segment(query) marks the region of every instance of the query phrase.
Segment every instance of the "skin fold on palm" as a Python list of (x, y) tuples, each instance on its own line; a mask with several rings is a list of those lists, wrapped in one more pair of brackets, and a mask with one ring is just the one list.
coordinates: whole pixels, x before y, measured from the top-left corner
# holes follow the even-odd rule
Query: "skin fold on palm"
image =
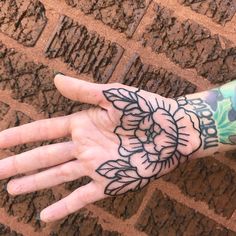
[(6, 148), (16, 145), (43, 140), (50, 140), (70, 136), (72, 141), (40, 147), (33, 150), (0, 160), (0, 178), (3, 179), (37, 170), (43, 170), (36, 173), (10, 180), (7, 186), (8, 192), (13, 195), (17, 195), (55, 186), (70, 181), (78, 179), (84, 176), (88, 176), (92, 179), (90, 183), (79, 188), (66, 197), (43, 210), (40, 215), (41, 219), (46, 222), (58, 220), (80, 209), (88, 204), (110, 196), (117, 196), (126, 192), (139, 190), (144, 187), (151, 181), (160, 177), (176, 168), (181, 163), (185, 161), (198, 151), (202, 145), (201, 140), (200, 122), (196, 114), (182, 105), (180, 101), (161, 97), (161, 96), (119, 84), (108, 84), (104, 85), (94, 84), (61, 75), (57, 75), (55, 79), (56, 86), (63, 95), (74, 100), (95, 105), (95, 107), (68, 116), (38, 121), (0, 132), (0, 148)]

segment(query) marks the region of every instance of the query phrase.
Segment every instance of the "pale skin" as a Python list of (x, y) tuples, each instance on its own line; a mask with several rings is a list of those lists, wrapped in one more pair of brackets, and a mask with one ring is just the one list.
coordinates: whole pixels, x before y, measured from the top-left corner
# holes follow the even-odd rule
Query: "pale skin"
[[(231, 145), (223, 144), (213, 145), (204, 149), (203, 145), (204, 141), (199, 126), (200, 119), (191, 105), (187, 105), (183, 107), (174, 100), (144, 91), (139, 91), (135, 88), (119, 84), (95, 84), (64, 76), (59, 74), (55, 78), (55, 84), (58, 90), (67, 98), (97, 106), (68, 116), (36, 121), (32, 123), (0, 132), (0, 148), (7, 148), (21, 144), (45, 140), (51, 140), (63, 137), (71, 137), (71, 141), (62, 143), (43, 146), (27, 152), (0, 160), (0, 179), (5, 179), (20, 174), (27, 174), (23, 177), (11, 179), (7, 185), (7, 191), (12, 195), (18, 195), (52, 187), (67, 182), (78, 179), (84, 176), (88, 176), (92, 179), (90, 183), (79, 188), (64, 198), (43, 210), (40, 215), (40, 219), (45, 222), (55, 221), (75, 212), (89, 204), (113, 195), (114, 196), (133, 190), (143, 187), (153, 180), (177, 168), (179, 164), (189, 159), (203, 157), (221, 151), (232, 149)], [(119, 192), (113, 191), (117, 185), (117, 179), (127, 180), (130, 176), (135, 178), (136, 174), (141, 180), (121, 188)], [(133, 122), (138, 122), (137, 127), (128, 130), (128, 126), (133, 125), (130, 120), (131, 116), (127, 107), (123, 111), (124, 103), (128, 101), (132, 105)], [(170, 112), (165, 115), (170, 119), (176, 120), (175, 124), (167, 126), (165, 119), (159, 119), (165, 109)], [(120, 166), (115, 169), (110, 169), (113, 175), (104, 172), (107, 162)], [(117, 95), (117, 90), (122, 95), (131, 97), (127, 100), (118, 101), (113, 97)], [(205, 97), (207, 93), (188, 95), (187, 99)], [(141, 156), (148, 159), (149, 165), (139, 161)], [(175, 132), (178, 132), (178, 139), (174, 145)], [(42, 171), (32, 174), (28, 173), (37, 169)], [(146, 111), (146, 119), (139, 111)], [(131, 143), (131, 137), (140, 141)], [(164, 143), (159, 150), (157, 143)], [(148, 131), (149, 127), (155, 135)], [(113, 173), (119, 173), (115, 178)], [(170, 129), (175, 130), (172, 135)], [(157, 152), (158, 159), (154, 159)], [(135, 130), (135, 138), (133, 135), (133, 130)], [(171, 142), (170, 146), (164, 145)], [(148, 135), (150, 141), (146, 141)], [(126, 177), (127, 173), (131, 175)]]

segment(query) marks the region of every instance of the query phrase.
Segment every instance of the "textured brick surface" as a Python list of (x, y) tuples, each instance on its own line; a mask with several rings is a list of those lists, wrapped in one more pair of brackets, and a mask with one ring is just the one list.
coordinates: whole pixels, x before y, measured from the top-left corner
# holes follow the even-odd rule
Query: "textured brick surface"
[(174, 15), (174, 11), (160, 5), (155, 5), (155, 18), (152, 23), (146, 28), (146, 32), (142, 35), (141, 39), (144, 46), (149, 46), (157, 53), (164, 53), (174, 62), (178, 64), (183, 68), (195, 68), (199, 75), (203, 76), (213, 83), (222, 83), (234, 79), (236, 75), (236, 47), (232, 47), (230, 42), (224, 40), (224, 38), (211, 34), (210, 30), (190, 20), (180, 21)]
[(46, 66), (42, 64), (37, 64), (31, 61), (23, 54), (11, 49), (7, 48), (0, 41), (0, 89), (6, 89), (11, 90), (13, 97), (21, 102), (24, 102), (33, 106), (41, 112), (45, 112), (47, 116), (52, 116), (65, 115), (70, 114), (79, 110), (83, 107), (80, 103), (69, 100), (64, 98), (56, 89), (52, 79), (54, 76), (53, 71)]
[[(44, 224), (36, 219), (37, 212), (41, 210), (45, 207), (51, 202), (52, 203), (55, 199), (53, 194), (51, 190), (47, 190), (19, 196), (13, 197), (11, 196), (5, 191), (4, 186), (10, 179), (0, 181), (0, 207), (4, 207), (7, 213), (16, 217), (21, 221), (25, 223), (29, 223), (37, 229), (41, 228)], [(7, 120), (3, 120), (2, 122), (5, 126), (7, 128), (18, 126), (33, 121), (30, 117), (19, 111), (14, 111), (11, 115)], [(27, 144), (25, 145), (18, 146), (10, 149), (12, 152), (19, 153), (35, 147), (35, 144)], [(43, 143), (39, 143), (39, 145), (41, 144)]]
[(45, 10), (44, 6), (40, 1), (36, 0), (30, 0), (32, 1), (24, 0), (0, 0), (0, 31), (8, 35), (16, 40), (26, 46), (34, 46), (36, 42), (43, 30), (47, 22), (47, 19), (45, 15)]
[(91, 180), (91, 178), (87, 177), (83, 177), (79, 179), (74, 181), (69, 182), (65, 184), (65, 188), (68, 190), (73, 191), (82, 186), (83, 185), (88, 184)]
[(123, 219), (127, 219), (131, 218), (134, 214), (136, 214), (138, 210), (147, 191), (146, 189), (141, 190), (143, 191), (131, 192), (126, 195), (123, 195), (116, 197), (103, 200), (96, 203), (99, 207), (101, 207), (108, 212), (115, 216)]
[(149, 235), (161, 236), (164, 235), (193, 235), (210, 236), (208, 235), (220, 236), (224, 235), (227, 236), (231, 236), (235, 235), (235, 233), (224, 228), (213, 221), (208, 219), (202, 215), (187, 207), (164, 195), (159, 191), (155, 191), (153, 195), (146, 208), (141, 215), (136, 225), (139, 230), (143, 231)]
[(3, 236), (23, 236), (23, 235), (11, 230), (10, 228), (0, 223), (0, 235)]
[(22, 195), (15, 197), (10, 196), (3, 188), (3, 184), (7, 183), (5, 182), (7, 181), (1, 181), (0, 184), (0, 188), (4, 190), (0, 190), (0, 207), (4, 208), (9, 215), (12, 216), (17, 217), (18, 220), (24, 223), (26, 223), (31, 225), (36, 229), (34, 230), (39, 230), (40, 228), (45, 227), (45, 224), (38, 220), (36, 218), (37, 213), (44, 209), (46, 207), (50, 204), (52, 204), (55, 200), (54, 196), (51, 190), (47, 190), (24, 195)]
[[(4, 129), (5, 129), (18, 126), (29, 123), (35, 121), (25, 114), (19, 111), (13, 111), (8, 115), (10, 116), (5, 117), (0, 124), (3, 130)], [(36, 143), (32, 143), (20, 145), (10, 148), (9, 150), (14, 153), (17, 154), (27, 151), (38, 146), (44, 145), (45, 144), (49, 144), (49, 142), (38, 142)]]
[(119, 31), (125, 33), (129, 37), (131, 37), (145, 12), (146, 9), (150, 2), (150, 0), (118, 0), (114, 1), (114, 0), (110, 1), (96, 0), (97, 1), (91, 0), (64, 0), (68, 5), (79, 8), (83, 12), (89, 15), (93, 15), (96, 20), (101, 20), (104, 24), (108, 25), (112, 28)]
[(207, 16), (208, 17), (212, 18), (215, 22), (223, 25), (232, 19), (236, 12), (236, 1), (234, 0), (185, 0), (179, 0), (180, 3), (186, 6), (190, 6), (192, 10), (196, 11), (196, 12)]
[[(147, 189), (143, 189), (145, 190), (133, 193), (128, 193), (127, 195), (123, 195), (116, 197), (112, 198), (108, 198), (104, 200), (98, 201), (100, 202), (94, 203), (98, 206), (104, 209), (108, 212), (115, 216), (123, 219), (127, 219), (131, 217), (136, 213), (140, 206), (145, 195)], [(66, 189), (72, 191), (78, 188), (83, 185), (87, 184), (92, 180), (88, 177), (84, 177), (76, 181), (71, 182), (66, 184)]]
[(123, 50), (118, 44), (108, 41), (95, 32), (91, 32), (84, 26), (73, 20), (66, 16), (62, 16), (56, 30), (53, 34), (51, 39), (45, 52), (46, 56), (50, 58), (60, 58), (78, 73), (82, 73), (91, 74), (96, 82), (107, 82), (111, 75), (123, 52)]
[(179, 76), (170, 72), (163, 68), (155, 66), (144, 64), (141, 59), (138, 55), (134, 55), (130, 62), (127, 66), (125, 75), (122, 82), (127, 85), (138, 87), (142, 89), (168, 97), (177, 97), (188, 94), (194, 93), (196, 90), (196, 86), (190, 82), (180, 78)]
[(164, 177), (166, 180), (171, 182), (175, 184), (187, 195), (194, 198), (194, 199), (203, 201), (207, 203), (210, 207), (218, 213), (228, 218), (232, 216), (232, 215), (236, 209), (236, 173), (228, 167), (225, 166), (212, 158), (205, 159), (195, 160), (186, 164), (183, 164), (180, 168)]
[[(67, 115), (90, 106), (66, 99), (57, 91), (53, 82), (55, 71), (100, 83), (120, 82), (168, 97), (177, 97), (203, 90), (236, 78), (236, 51), (235, 0), (179, 0), (171, 1), (131, 0), (35, 0), (0, 0), (0, 130), (21, 125), (39, 119)], [(231, 236), (236, 235), (235, 217), (236, 207), (236, 167), (235, 150), (226, 154), (220, 159), (209, 158), (191, 161), (164, 177), (168, 197), (151, 185), (142, 191), (99, 201), (55, 223), (46, 225), (35, 218), (36, 213), (81, 186), (92, 181), (88, 176), (50, 189), (15, 197), (10, 196), (4, 189), (4, 185), (9, 179), (0, 181), (0, 205), (2, 213), (0, 217), (0, 235), (18, 235), (15, 231), (25, 235), (76, 236), (114, 236), (123, 235), (174, 236), (178, 235), (195, 236)], [(70, 136), (62, 139), (20, 145), (6, 150), (0, 150), (0, 157), (4, 158), (11, 154), (21, 153), (39, 146), (70, 140)]]
[(10, 106), (9, 105), (5, 103), (0, 101), (0, 121), (2, 121), (3, 120), (5, 116), (8, 112), (10, 108)]
[(105, 230), (102, 227), (98, 222), (98, 219), (95, 217), (90, 213), (86, 211), (81, 211), (80, 213), (76, 214), (73, 215), (65, 219), (59, 223), (53, 228), (52, 229), (52, 233), (51, 231), (50, 236), (55, 236), (74, 235), (89, 236), (93, 235), (100, 236), (117, 236), (121, 235), (117, 232)]
[(236, 155), (236, 151), (231, 151), (226, 153), (226, 157), (230, 159), (232, 161), (236, 163), (236, 157), (235, 159)]

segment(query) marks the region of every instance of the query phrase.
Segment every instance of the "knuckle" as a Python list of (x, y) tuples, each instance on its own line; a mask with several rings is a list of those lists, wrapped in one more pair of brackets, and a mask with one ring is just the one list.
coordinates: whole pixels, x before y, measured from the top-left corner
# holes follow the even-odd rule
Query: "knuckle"
[(65, 164), (67, 165), (62, 165), (60, 168), (59, 172), (59, 176), (57, 176), (61, 178), (65, 181), (67, 181), (72, 179), (73, 175), (72, 167), (71, 164)]
[(48, 156), (48, 154), (47, 150), (43, 151), (41, 147), (39, 147), (35, 149), (35, 152), (37, 152), (37, 156), (36, 157), (37, 161), (41, 167), (44, 167), (46, 163), (45, 162), (45, 158), (43, 158)]
[(90, 197), (91, 197), (89, 193), (86, 191), (79, 191), (78, 189), (78, 197), (81, 204), (82, 205), (84, 206), (89, 204), (90, 202)]
[(110, 84), (115, 87), (123, 87), (123, 85), (121, 83), (117, 82)]
[(20, 172), (20, 167), (19, 158), (16, 157), (18, 156), (13, 156), (12, 159), (12, 167), (14, 171), (15, 174), (19, 174)]

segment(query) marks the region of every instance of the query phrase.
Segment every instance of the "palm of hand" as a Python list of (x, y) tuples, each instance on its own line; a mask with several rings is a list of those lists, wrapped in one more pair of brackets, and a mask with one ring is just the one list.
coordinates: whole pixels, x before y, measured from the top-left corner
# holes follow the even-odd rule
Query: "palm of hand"
[[(44, 121), (38, 121), (34, 123), (4, 131), (0, 135), (0, 147), (7, 147), (28, 142), (49, 139), (53, 139), (70, 135), (73, 141), (38, 148), (28, 152), (1, 160), (0, 171), (2, 179), (21, 173), (26, 173), (30, 171), (45, 168), (50, 168), (37, 173), (13, 180), (8, 183), (8, 191), (12, 194), (20, 194), (54, 186), (66, 182), (78, 179), (83, 176), (88, 176), (93, 179), (90, 183), (79, 188), (68, 196), (45, 209), (41, 213), (41, 219), (45, 221), (54, 221), (74, 212), (88, 204), (109, 196), (115, 196), (125, 193), (130, 190), (134, 191), (143, 188), (153, 179), (160, 177), (173, 169), (181, 162), (185, 160), (201, 146), (199, 127), (193, 121), (194, 114), (178, 105), (176, 101), (163, 98), (159, 96), (120, 85), (93, 85), (89, 83), (71, 79), (70, 86), (68, 86), (68, 78), (56, 82), (58, 89), (67, 97), (100, 106), (102, 108), (93, 108), (65, 117), (56, 118)], [(189, 139), (190, 134), (196, 141), (190, 144)]]

